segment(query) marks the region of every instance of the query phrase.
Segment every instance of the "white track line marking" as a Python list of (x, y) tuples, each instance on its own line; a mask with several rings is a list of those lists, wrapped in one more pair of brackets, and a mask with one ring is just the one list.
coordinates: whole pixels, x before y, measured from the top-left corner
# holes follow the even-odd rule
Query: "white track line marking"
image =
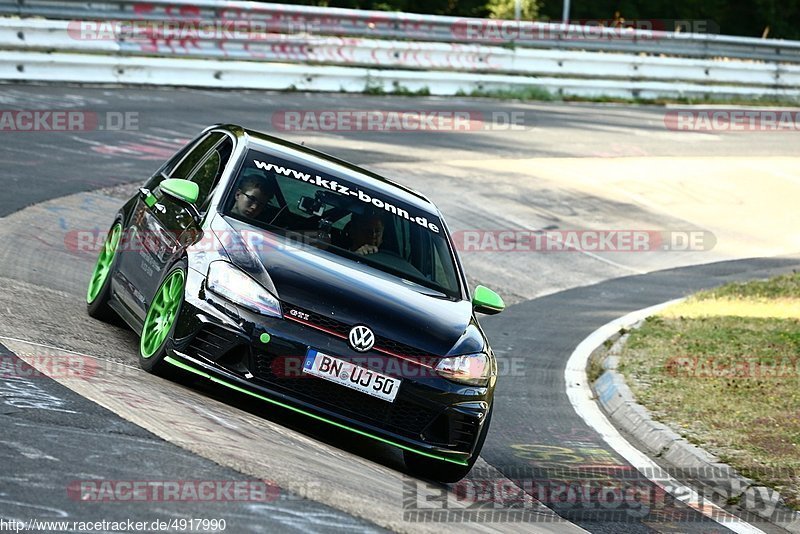
[[(590, 354), (606, 340), (623, 327), (627, 327), (683, 299), (678, 299), (636, 311), (608, 323), (593, 332), (577, 346), (568, 360), (564, 374), (566, 382), (566, 392), (573, 407), (586, 423), (602, 436), (606, 443), (653, 483), (672, 494), (675, 498), (726, 528), (740, 534), (765, 534), (762, 530), (725, 511), (712, 502), (705, 499), (692, 489), (687, 492), (676, 492), (674, 488), (691, 489), (667, 475), (661, 467), (627, 441), (610, 422), (594, 400), (585, 370)], [(647, 472), (664, 474), (661, 478), (650, 477)]]

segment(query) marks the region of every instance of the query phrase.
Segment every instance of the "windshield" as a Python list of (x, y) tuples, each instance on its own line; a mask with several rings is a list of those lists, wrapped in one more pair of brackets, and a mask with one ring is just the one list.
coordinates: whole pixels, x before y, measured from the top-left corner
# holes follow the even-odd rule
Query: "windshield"
[(317, 248), (370, 266), (454, 298), (461, 297), (452, 252), (438, 216), (407, 204), (400, 200), (351, 183), (339, 176), (324, 175), (315, 169), (253, 150), (249, 150), (225, 205), (225, 214)]

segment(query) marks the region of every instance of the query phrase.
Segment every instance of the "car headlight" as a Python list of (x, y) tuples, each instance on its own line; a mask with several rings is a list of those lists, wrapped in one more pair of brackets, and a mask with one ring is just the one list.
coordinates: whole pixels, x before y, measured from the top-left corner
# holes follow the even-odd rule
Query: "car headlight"
[(279, 301), (257, 282), (233, 265), (225, 261), (214, 261), (209, 266), (206, 284), (208, 289), (214, 293), (232, 302), (262, 314), (278, 317), (282, 317)]
[(464, 384), (479, 386), (486, 386), (490, 378), (496, 374), (492, 358), (485, 353), (474, 354), (444, 358), (436, 365), (436, 371), (446, 378)]

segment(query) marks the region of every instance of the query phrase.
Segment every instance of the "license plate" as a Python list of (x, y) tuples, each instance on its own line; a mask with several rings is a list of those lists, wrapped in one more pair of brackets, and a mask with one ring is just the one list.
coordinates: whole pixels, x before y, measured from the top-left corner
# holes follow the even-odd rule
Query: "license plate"
[(316, 376), (389, 402), (393, 402), (401, 385), (401, 379), (390, 377), (374, 371), (314, 350), (310, 348), (304, 361), (303, 372), (311, 375)]

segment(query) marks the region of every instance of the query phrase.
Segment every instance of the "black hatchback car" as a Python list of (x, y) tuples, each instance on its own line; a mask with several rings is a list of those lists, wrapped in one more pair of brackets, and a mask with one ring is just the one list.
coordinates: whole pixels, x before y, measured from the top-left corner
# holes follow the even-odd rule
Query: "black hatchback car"
[(481, 285), (471, 293), (450, 235), (438, 209), (422, 195), (368, 171), (306, 147), (232, 125), (212, 125), (170, 159), (121, 208), (106, 237), (87, 291), (88, 313), (102, 320), (116, 314), (141, 335), (140, 364), (151, 373), (176, 367), (307, 417), (308, 424), (334, 426), (401, 449), (409, 471), (442, 481), (456, 481), (468, 473), (481, 449), (490, 423), (497, 370), (496, 359), (474, 314), (502, 312), (502, 298)]

